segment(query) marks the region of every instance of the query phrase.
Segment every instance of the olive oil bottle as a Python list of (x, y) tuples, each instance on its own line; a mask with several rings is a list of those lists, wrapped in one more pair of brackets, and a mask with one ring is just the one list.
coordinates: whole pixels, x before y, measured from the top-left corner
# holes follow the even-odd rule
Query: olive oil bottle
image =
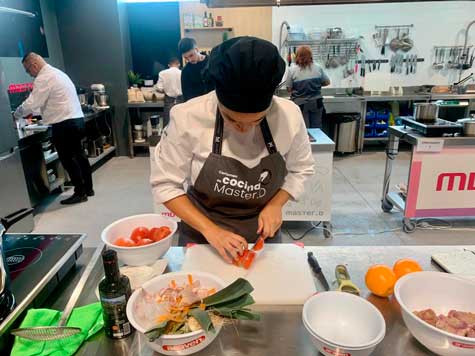
[(127, 276), (121, 275), (118, 264), (117, 253), (112, 250), (105, 250), (102, 255), (105, 274), (105, 278), (99, 283), (99, 290), (100, 298), (103, 310), (104, 328), (107, 336), (114, 339), (120, 339), (128, 336), (134, 331), (127, 318), (126, 311), (127, 302), (131, 294), (131, 289), (130, 282)]

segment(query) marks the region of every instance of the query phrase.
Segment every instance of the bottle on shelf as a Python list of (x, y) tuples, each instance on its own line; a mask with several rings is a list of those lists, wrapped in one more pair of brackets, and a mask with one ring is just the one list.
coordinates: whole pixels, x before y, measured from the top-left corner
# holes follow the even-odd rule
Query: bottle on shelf
[(222, 16), (217, 16), (216, 22), (215, 25), (217, 27), (223, 27), (223, 20)]
[(203, 23), (203, 27), (207, 27), (209, 26), (208, 21), (208, 16), (206, 11), (204, 12)]
[(208, 26), (210, 27), (214, 27), (214, 20), (211, 12), (209, 13)]
[(112, 250), (107, 250), (102, 253), (103, 265), (104, 265), (105, 277), (99, 284), (99, 293), (103, 311), (104, 329), (107, 336), (114, 339), (121, 339), (128, 336), (133, 332), (133, 328), (127, 318), (126, 311), (127, 302), (131, 294), (131, 289), (130, 282), (127, 276), (121, 275), (118, 264), (117, 253)]

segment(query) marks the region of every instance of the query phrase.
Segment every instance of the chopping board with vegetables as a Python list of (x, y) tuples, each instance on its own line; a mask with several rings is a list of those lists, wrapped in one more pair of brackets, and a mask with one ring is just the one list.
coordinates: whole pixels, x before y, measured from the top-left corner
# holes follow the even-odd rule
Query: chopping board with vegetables
[(315, 283), (307, 262), (307, 254), (303, 248), (294, 244), (266, 244), (264, 249), (254, 261), (251, 267), (247, 270), (233, 265), (227, 264), (210, 245), (195, 245), (187, 249), (181, 271), (193, 272), (200, 271), (211, 273), (222, 279), (229, 284), (239, 278), (245, 278), (252, 284), (255, 289), (252, 295), (257, 304), (270, 305), (296, 305), (303, 304), (307, 298), (316, 292)]

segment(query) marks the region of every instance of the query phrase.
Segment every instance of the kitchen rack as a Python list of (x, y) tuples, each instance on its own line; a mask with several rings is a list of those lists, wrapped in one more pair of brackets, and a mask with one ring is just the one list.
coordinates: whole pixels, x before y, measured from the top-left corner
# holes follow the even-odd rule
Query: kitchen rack
[(309, 39), (305, 40), (285, 40), (284, 45), (288, 52), (289, 48), (293, 50), (300, 46), (309, 46), (312, 51), (313, 59), (318, 62), (323, 63), (328, 60), (334, 58), (346, 58), (348, 61), (357, 59), (357, 49), (359, 45), (361, 37), (355, 38), (334, 39), (314, 40)]

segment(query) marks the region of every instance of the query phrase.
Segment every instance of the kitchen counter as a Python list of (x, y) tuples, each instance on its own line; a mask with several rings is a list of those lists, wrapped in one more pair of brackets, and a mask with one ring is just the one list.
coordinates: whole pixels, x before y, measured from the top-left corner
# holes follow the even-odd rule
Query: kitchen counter
[(361, 98), (366, 101), (368, 102), (389, 101), (428, 101), (432, 98), (430, 94), (412, 94), (396, 95), (384, 94), (382, 95), (365, 95)]
[[(425, 270), (438, 270), (438, 267), (431, 263), (430, 256), (435, 253), (448, 252), (465, 248), (474, 250), (475, 246), (431, 246), (354, 246), (350, 247), (330, 246), (314, 246), (305, 248), (316, 254), (327, 280), (332, 285), (335, 266), (340, 263), (346, 263), (353, 281), (362, 289), (362, 296), (371, 302), (382, 312), (387, 324), (386, 337), (374, 351), (373, 356), (405, 356), (434, 355), (412, 337), (403, 322), (399, 305), (393, 297), (388, 299), (376, 297), (370, 294), (364, 284), (365, 272), (370, 265), (377, 263), (393, 264), (398, 258), (409, 257), (416, 259)], [(224, 327), (218, 338), (208, 347), (195, 355), (199, 356), (210, 355), (231, 355), (235, 356), (246, 355), (261, 355), (284, 356), (292, 355), (313, 356), (317, 354), (303, 325), (301, 317), (302, 306), (271, 306), (261, 305), (252, 307), (263, 315), (261, 322), (240, 322), (238, 327)], [(107, 338), (102, 330), (86, 342), (75, 355), (86, 356), (99, 355), (103, 356), (134, 355), (152, 356), (154, 354), (146, 345), (142, 336), (138, 332), (125, 339), (115, 341)], [(92, 249), (85, 249), (76, 272), (67, 279), (68, 283), (46, 307), (50, 307), (62, 310), (73, 289), (92, 254)], [(103, 275), (102, 263), (99, 260), (79, 300), (79, 305), (96, 302), (95, 289)], [(169, 261), (168, 271), (180, 271), (184, 256), (184, 249), (180, 247), (172, 247), (164, 257)], [(315, 278), (318, 291), (323, 291), (322, 287)], [(430, 238), (426, 243), (431, 244)]]
[(427, 137), (412, 129), (408, 127), (400, 126), (390, 126), (389, 129), (389, 134), (393, 135), (399, 138), (403, 138), (407, 142), (417, 147), (418, 140), (444, 139), (444, 147), (463, 146), (475, 146), (475, 137), (461, 136), (455, 136), (433, 137)]
[[(21, 147), (29, 145), (29, 144), (42, 141), (51, 137), (51, 128), (49, 127), (42, 130), (28, 130), (18, 129), (19, 146)], [(99, 117), (111, 111), (108, 109), (101, 109), (101, 110), (90, 112), (84, 113), (84, 122), (86, 123)]]

